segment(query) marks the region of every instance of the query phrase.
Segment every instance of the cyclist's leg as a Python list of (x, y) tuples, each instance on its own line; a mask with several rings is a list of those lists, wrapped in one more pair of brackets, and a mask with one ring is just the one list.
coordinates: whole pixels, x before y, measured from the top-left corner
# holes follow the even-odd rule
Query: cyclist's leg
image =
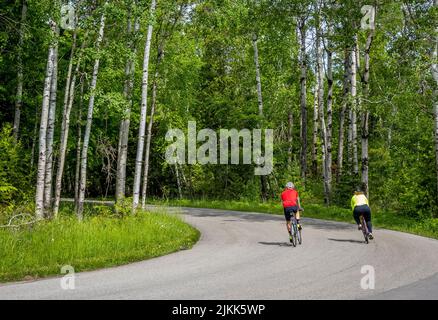
[(369, 232), (372, 233), (372, 229), (371, 214), (371, 209), (368, 207), (366, 211), (363, 213), (365, 221), (366, 221), (368, 229)]
[(357, 224), (358, 225), (360, 225), (360, 214), (361, 214), (357, 207), (355, 207), (353, 212), (353, 216), (355, 221)]
[(290, 233), (291, 227), (291, 214), (289, 208), (284, 208), (284, 213), (286, 222), (286, 226), (288, 231), (288, 233)]

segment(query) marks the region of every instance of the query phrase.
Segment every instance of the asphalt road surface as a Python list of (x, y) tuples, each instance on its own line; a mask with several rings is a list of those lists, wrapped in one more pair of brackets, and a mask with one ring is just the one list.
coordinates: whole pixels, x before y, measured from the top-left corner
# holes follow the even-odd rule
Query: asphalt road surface
[[(367, 245), (363, 242), (361, 234), (354, 225), (311, 219), (303, 219), (303, 244), (294, 248), (289, 243), (282, 216), (207, 209), (179, 209), (186, 221), (200, 230), (202, 234), (199, 242), (191, 249), (152, 259), (123, 266), (75, 274), (75, 290), (65, 290), (61, 288), (61, 276), (42, 280), (0, 285), (0, 299), (438, 299), (438, 241), (408, 234), (378, 229), (374, 231), (375, 239)], [(374, 288), (363, 288), (361, 284), (372, 285), (370, 270), (374, 270)]]

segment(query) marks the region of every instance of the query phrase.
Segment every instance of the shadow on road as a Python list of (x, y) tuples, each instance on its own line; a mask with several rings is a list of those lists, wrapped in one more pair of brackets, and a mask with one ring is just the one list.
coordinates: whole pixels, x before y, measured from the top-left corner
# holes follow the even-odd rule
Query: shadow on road
[(355, 243), (362, 244), (364, 243), (363, 239), (362, 241), (349, 239), (338, 239), (328, 238), (328, 240), (333, 241), (340, 242), (344, 242)]
[(271, 245), (283, 247), (289, 247), (293, 245), (286, 242), (258, 242), (259, 244), (266, 245)]

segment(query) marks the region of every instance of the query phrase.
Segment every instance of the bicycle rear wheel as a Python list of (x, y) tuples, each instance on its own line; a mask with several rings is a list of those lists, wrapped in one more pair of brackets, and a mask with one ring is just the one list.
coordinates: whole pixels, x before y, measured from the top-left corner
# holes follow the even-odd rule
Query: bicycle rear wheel
[(295, 248), (297, 244), (297, 228), (296, 223), (292, 223), (291, 228), (291, 232), (292, 244)]
[(297, 234), (298, 243), (301, 245), (302, 243), (302, 237), (301, 230), (298, 229)]

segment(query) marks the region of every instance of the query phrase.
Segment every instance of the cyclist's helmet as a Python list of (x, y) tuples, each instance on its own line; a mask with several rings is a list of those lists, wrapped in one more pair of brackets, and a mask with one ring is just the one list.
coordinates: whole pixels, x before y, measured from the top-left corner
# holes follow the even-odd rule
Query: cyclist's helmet
[(362, 186), (357, 186), (355, 189), (355, 194), (362, 194), (364, 192)]
[(295, 187), (293, 183), (292, 182), (288, 182), (286, 185), (286, 188), (289, 189), (294, 189)]

